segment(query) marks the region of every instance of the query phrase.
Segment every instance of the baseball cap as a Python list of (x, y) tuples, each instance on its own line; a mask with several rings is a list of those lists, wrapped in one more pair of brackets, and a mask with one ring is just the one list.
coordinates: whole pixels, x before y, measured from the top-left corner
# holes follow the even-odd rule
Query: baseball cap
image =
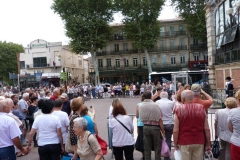
[(201, 86), (198, 84), (192, 84), (191, 89), (193, 92), (200, 92), (201, 90)]
[(62, 93), (61, 98), (68, 98), (68, 95), (66, 93)]

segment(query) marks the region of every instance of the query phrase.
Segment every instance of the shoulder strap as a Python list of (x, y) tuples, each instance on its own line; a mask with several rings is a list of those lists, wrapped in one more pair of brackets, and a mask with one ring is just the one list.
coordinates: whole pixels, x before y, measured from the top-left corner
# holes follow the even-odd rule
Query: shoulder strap
[(87, 138), (87, 143), (88, 141), (89, 146), (91, 146), (89, 142), (89, 136), (92, 134), (90, 133)]
[(120, 121), (115, 117), (114, 117), (126, 130), (131, 134), (133, 133)]

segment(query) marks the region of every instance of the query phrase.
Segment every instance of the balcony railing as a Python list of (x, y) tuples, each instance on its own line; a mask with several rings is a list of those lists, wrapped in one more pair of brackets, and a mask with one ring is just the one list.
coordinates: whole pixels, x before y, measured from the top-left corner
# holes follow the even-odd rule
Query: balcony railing
[[(170, 51), (186, 50), (188, 49), (187, 45), (182, 45), (178, 46), (163, 46), (159, 48), (155, 47), (151, 49), (148, 49), (148, 52), (155, 52)], [(97, 52), (97, 56), (112, 55), (118, 55), (125, 54), (138, 53), (138, 50), (136, 49), (132, 49), (128, 50), (123, 50), (115, 51), (111, 51), (105, 52), (107, 51)], [(143, 53), (144, 51), (142, 50), (139, 52)]]
[(160, 37), (172, 37), (177, 36), (186, 35), (186, 31), (177, 31), (171, 32), (167, 31), (169, 32), (160, 32)]
[[(145, 65), (140, 64), (138, 65), (126, 65), (128, 66), (121, 65), (115, 66), (117, 65), (113, 66), (108, 66), (98, 67), (99, 71), (116, 71), (123, 70), (121, 71), (126, 70), (134, 70), (138, 69), (136, 70), (143, 69), (148, 69), (147, 64)], [(164, 63), (160, 64), (158, 63), (154, 63), (151, 65), (153, 70), (155, 71), (162, 70), (171, 70), (173, 68), (180, 68), (178, 69), (177, 70), (181, 69), (182, 68), (188, 67), (188, 63), (177, 63), (173, 64), (169, 63)]]
[[(46, 63), (41, 63), (43, 64), (28, 64), (27, 63), (26, 68), (43, 68), (50, 67), (54, 67), (52, 63), (51, 65)], [(59, 64), (57, 63), (56, 62), (55, 67), (57, 67), (61, 66), (60, 62)]]
[(109, 39), (110, 41), (117, 40), (122, 40), (126, 39), (126, 37), (122, 35), (113, 35), (115, 36), (111, 36)]
[(197, 45), (195, 44), (191, 44), (190, 47), (191, 50), (200, 50), (208, 48), (207, 47), (207, 43), (202, 43), (198, 44)]

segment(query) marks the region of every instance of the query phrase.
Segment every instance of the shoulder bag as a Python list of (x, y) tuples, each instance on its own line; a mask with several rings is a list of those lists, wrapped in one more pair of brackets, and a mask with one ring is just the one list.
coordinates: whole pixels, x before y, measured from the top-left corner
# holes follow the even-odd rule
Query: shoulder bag
[(132, 136), (133, 133), (120, 121), (115, 117), (115, 119), (128, 131)]

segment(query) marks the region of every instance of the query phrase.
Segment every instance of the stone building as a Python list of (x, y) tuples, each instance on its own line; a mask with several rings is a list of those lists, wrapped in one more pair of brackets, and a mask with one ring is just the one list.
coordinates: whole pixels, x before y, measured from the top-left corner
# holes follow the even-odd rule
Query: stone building
[(239, 13), (240, 1), (234, 0), (206, 0), (206, 5), (205, 9), (206, 11), (206, 15), (208, 47), (208, 59), (209, 77), (209, 81), (212, 89), (221, 89), (225, 88), (225, 77), (230, 76), (234, 79), (233, 83), (235, 88), (240, 87), (240, 42), (239, 37), (240, 39), (239, 24)]
[[(82, 55), (76, 54), (71, 51), (68, 46), (63, 46), (61, 42), (48, 42), (44, 40), (38, 39), (31, 42), (25, 49), (25, 53), (20, 53), (18, 58), (19, 60), (20, 86), (21, 84), (22, 88), (28, 87), (49, 86), (52, 84), (55, 86), (59, 86), (62, 82), (60, 79), (60, 74), (65, 67), (65, 71), (68, 72), (71, 78), (68, 79), (68, 82), (77, 82), (81, 83), (86, 82), (85, 77), (87, 77), (88, 69), (84, 67), (84, 60)], [(84, 71), (87, 69), (87, 72)]]
[[(207, 47), (206, 43), (199, 42), (198, 40), (191, 37), (189, 35), (184, 22), (180, 17), (175, 19), (161, 20), (160, 23), (160, 35), (158, 35), (158, 39), (156, 44), (154, 48), (149, 49), (149, 53), (150, 61), (152, 68), (153, 73), (154, 72), (187, 71), (188, 70), (204, 70), (208, 62)], [(148, 81), (147, 61), (143, 52), (138, 50), (134, 47), (134, 43), (128, 40), (125, 36), (123, 29), (123, 24), (114, 24), (110, 26), (113, 28), (113, 34), (109, 41), (107, 46), (101, 50), (98, 51), (97, 56), (97, 60), (100, 76), (100, 81), (103, 82), (113, 83), (118, 82), (140, 82), (140, 83)]]

